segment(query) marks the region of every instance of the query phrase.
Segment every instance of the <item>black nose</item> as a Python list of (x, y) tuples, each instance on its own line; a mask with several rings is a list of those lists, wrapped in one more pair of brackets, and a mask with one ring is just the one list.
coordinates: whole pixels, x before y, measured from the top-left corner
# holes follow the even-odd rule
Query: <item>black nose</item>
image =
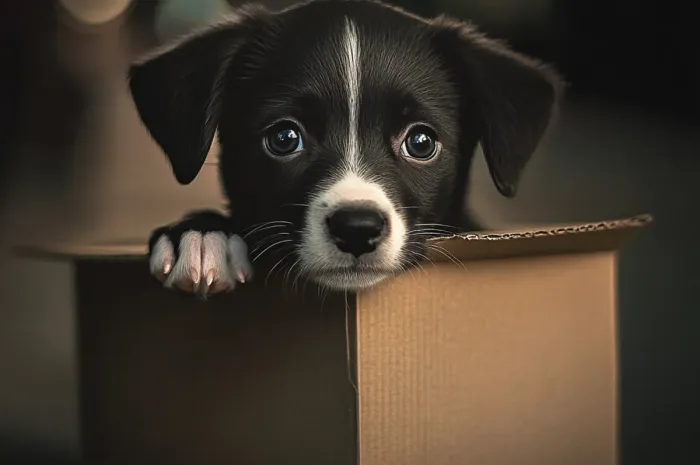
[(385, 216), (380, 212), (374, 209), (366, 207), (344, 207), (333, 212), (326, 219), (329, 233), (337, 248), (343, 252), (352, 254), (357, 257), (374, 251), (387, 232), (387, 224)]

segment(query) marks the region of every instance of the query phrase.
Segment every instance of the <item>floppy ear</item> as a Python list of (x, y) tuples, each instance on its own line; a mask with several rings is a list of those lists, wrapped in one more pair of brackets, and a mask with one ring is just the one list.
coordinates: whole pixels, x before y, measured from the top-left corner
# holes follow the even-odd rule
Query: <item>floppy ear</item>
[(438, 46), (447, 59), (449, 66), (454, 69), (459, 88), (461, 102), (462, 124), (462, 131), (477, 132), (493, 180), (500, 193), (507, 197), (515, 197), (522, 172), (544, 135), (553, 117), (557, 112), (563, 84), (560, 78), (552, 68), (511, 50), (506, 45), (483, 36), (471, 25), (439, 17), (434, 24), (440, 29), (437, 36)]
[(228, 66), (247, 34), (248, 28), (244, 20), (221, 24), (190, 36), (132, 66), (129, 72), (129, 87), (141, 120), (168, 158), (177, 181), (184, 185), (192, 182), (202, 167), (212, 143), (217, 127)]

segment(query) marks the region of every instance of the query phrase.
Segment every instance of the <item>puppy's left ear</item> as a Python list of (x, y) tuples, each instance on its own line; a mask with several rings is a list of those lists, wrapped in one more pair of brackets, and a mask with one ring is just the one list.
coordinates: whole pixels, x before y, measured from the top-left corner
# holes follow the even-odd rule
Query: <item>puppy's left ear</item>
[(461, 131), (476, 133), (482, 146), (490, 173), (499, 192), (506, 197), (515, 197), (522, 172), (544, 135), (558, 109), (564, 83), (552, 68), (511, 50), (506, 45), (481, 35), (472, 25), (439, 17), (433, 24), (437, 29), (435, 37), (437, 47), (454, 73), (460, 96)]
[(223, 98), (229, 64), (249, 34), (254, 20), (250, 17), (241, 17), (200, 31), (149, 57), (131, 66), (129, 73), (129, 88), (142, 121), (169, 160), (176, 179), (182, 184), (188, 184), (194, 180), (204, 163), (217, 129), (221, 102)]

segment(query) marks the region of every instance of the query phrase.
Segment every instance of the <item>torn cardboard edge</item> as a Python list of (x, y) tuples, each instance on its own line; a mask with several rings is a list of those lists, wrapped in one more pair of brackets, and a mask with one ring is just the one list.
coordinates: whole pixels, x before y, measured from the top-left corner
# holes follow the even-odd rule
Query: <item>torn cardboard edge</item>
[[(458, 233), (451, 235), (437, 236), (428, 240), (430, 261), (470, 260), (503, 258), (541, 254), (548, 255), (567, 253), (586, 253), (618, 249), (637, 230), (648, 225), (653, 219), (651, 215), (645, 214), (623, 219), (590, 223), (533, 227), (514, 230)], [(147, 239), (131, 239), (90, 244), (64, 243), (19, 246), (14, 249), (20, 257), (66, 260), (88, 260), (108, 258), (112, 260), (142, 260), (147, 257)]]

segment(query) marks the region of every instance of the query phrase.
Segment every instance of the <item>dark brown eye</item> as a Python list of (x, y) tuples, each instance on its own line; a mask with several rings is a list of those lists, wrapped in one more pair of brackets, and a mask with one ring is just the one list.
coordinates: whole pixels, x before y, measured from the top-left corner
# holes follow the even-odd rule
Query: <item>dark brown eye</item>
[(434, 157), (437, 153), (438, 145), (435, 133), (432, 129), (426, 126), (416, 126), (410, 130), (402, 143), (400, 150), (403, 156), (422, 161), (427, 161)]
[(272, 126), (267, 132), (264, 138), (264, 145), (267, 151), (272, 155), (278, 157), (284, 157), (296, 154), (304, 149), (304, 146), (301, 131), (296, 123), (289, 121), (282, 121)]

